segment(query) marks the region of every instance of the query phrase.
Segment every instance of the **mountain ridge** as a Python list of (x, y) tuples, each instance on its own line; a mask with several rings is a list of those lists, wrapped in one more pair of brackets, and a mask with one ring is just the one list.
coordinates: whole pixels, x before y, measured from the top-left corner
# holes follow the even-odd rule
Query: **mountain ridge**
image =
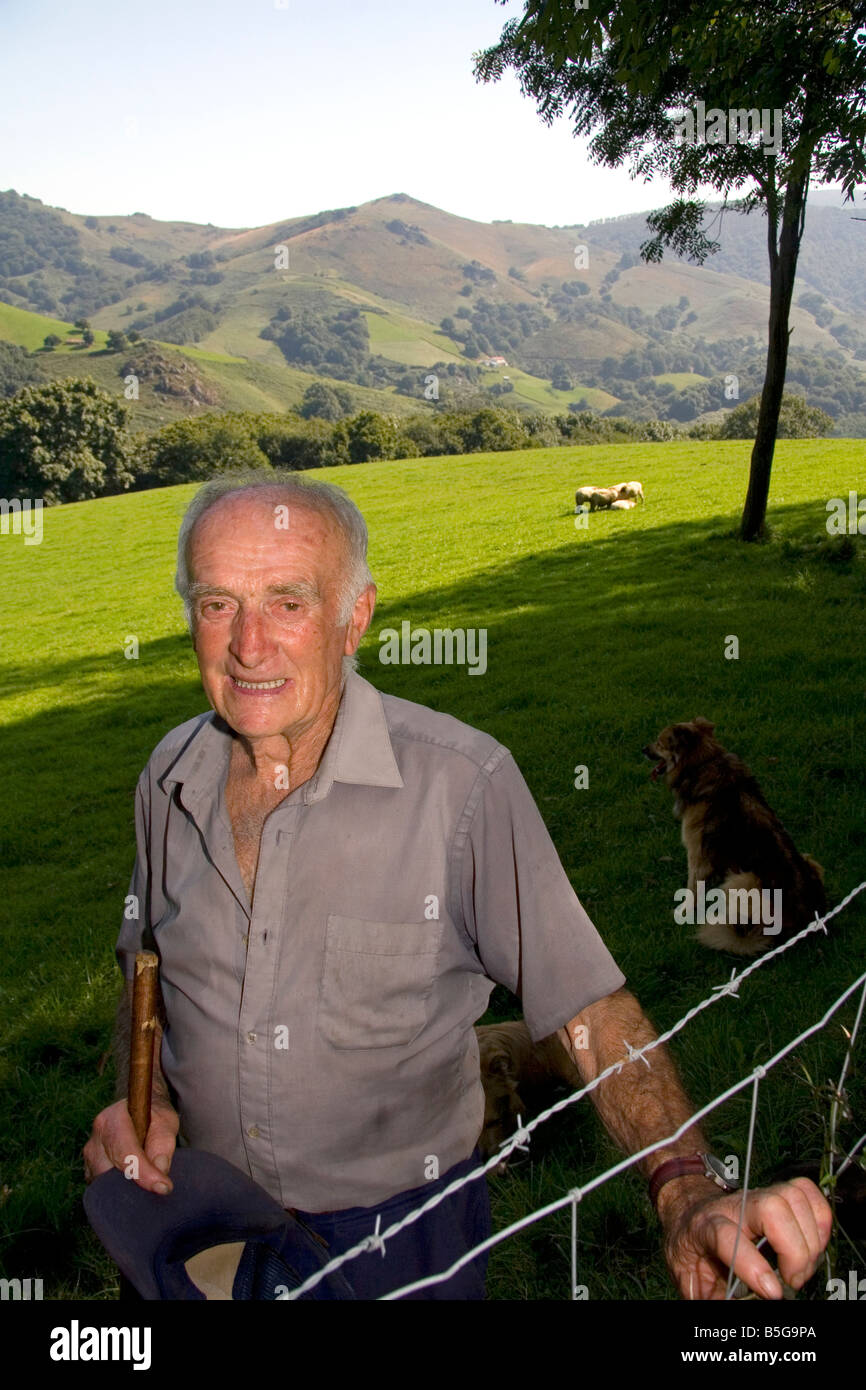
[[(75, 214), (9, 190), (0, 194), (0, 302), (55, 319), (89, 318), (94, 329), (130, 329), (179, 352), (190, 348), (278, 373), (287, 367), (312, 378), (323, 376), (377, 392), (402, 409), (404, 396), (424, 404), (424, 378), (435, 365), (451, 372), (448, 391), (494, 392), (516, 407), (558, 411), (590, 405), (686, 420), (731, 407), (737, 399), (724, 396), (722, 382), (732, 375), (750, 392), (761, 385), (768, 301), (766, 254), (761, 214), (728, 213), (722, 221), (722, 248), (700, 268), (670, 255), (657, 265), (641, 263), (638, 246), (648, 235), (644, 213), (555, 227), (501, 220), (484, 224), (438, 208), (403, 192), (246, 228), (160, 221), (140, 211), (124, 217)], [(792, 319), (792, 362), (807, 398), (845, 418), (866, 415), (866, 233), (847, 211), (827, 204), (833, 193), (818, 189), (808, 212)], [(822, 378), (828, 365), (840, 378), (837, 395)], [(505, 357), (498, 371), (483, 366), (483, 358)], [(693, 377), (681, 390), (662, 378)]]

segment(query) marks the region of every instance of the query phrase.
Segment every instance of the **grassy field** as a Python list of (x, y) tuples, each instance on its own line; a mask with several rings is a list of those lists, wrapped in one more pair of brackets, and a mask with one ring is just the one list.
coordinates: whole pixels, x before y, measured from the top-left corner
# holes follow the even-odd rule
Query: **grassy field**
[[(861, 441), (783, 441), (776, 448), (769, 543), (746, 548), (732, 536), (746, 487), (749, 445), (692, 443), (563, 449), (370, 464), (320, 473), (347, 488), (368, 519), (380, 604), (362, 650), (362, 673), (383, 689), (446, 711), (499, 737), (516, 756), (581, 899), (653, 1021), (663, 1030), (730, 976), (733, 959), (701, 948), (673, 920), (673, 893), (685, 880), (685, 859), (668, 791), (650, 781), (641, 748), (664, 724), (701, 714), (715, 721), (721, 741), (747, 760), (797, 844), (823, 862), (831, 903), (865, 877), (866, 745), (863, 738), (865, 541), (828, 542), (825, 501), (863, 483)], [(194, 488), (180, 487), (50, 509), (41, 546), (0, 536), (0, 719), (3, 728), (2, 983), (0, 1249), (5, 1277), (44, 1277), (46, 1298), (111, 1299), (116, 1293), (115, 1271), (83, 1220), (81, 1151), (94, 1115), (112, 1099), (111, 1065), (102, 1071), (120, 979), (112, 956), (134, 854), (133, 793), (139, 772), (163, 733), (207, 707), (172, 583), (177, 526)], [(694, 1102), (703, 1105), (816, 1020), (864, 966), (864, 895), (832, 922), (827, 938), (811, 937), (689, 1024), (672, 1048)], [(630, 1172), (591, 1195), (581, 1205), (578, 1277), (593, 1300), (673, 1298), (642, 1182)], [(802, 1065), (822, 1083), (838, 1075), (854, 1004), (761, 1083), (752, 1179), (765, 1182), (787, 1162), (817, 1158), (827, 1109), (804, 1082)], [(614, 1149), (585, 1101), (541, 1128), (526, 1159), (490, 1183), (497, 1228), (566, 1191), (615, 1160)], [(494, 1250), (488, 1284), (492, 1299), (567, 1299), (570, 1217), (567, 1212), (536, 1224)], [(381, 666), (377, 633), (407, 618), (415, 625), (487, 628), (489, 669), (482, 680), (456, 667)], [(648, 501), (631, 512), (593, 514), (587, 530), (575, 529), (574, 486), (640, 477)], [(713, 1114), (706, 1127), (717, 1154), (744, 1156), (750, 1106), (748, 1090)], [(862, 1038), (841, 1136), (850, 1143), (866, 1128)], [(499, 986), (487, 1020), (519, 1015), (519, 1005)], [(862, 1256), (843, 1248), (839, 1267), (866, 1273)], [(578, 763), (589, 767), (589, 789), (573, 788)], [(124, 659), (129, 636), (140, 639), (139, 660)], [(723, 655), (731, 634), (739, 638), (738, 660)], [(802, 1297), (825, 1295), (819, 1277)]]
[(432, 366), (435, 362), (450, 361), (458, 363), (464, 360), (457, 344), (446, 334), (436, 331), (432, 325), (391, 312), (386, 314), (365, 311), (363, 315), (369, 331), (371, 352), (383, 355), (391, 361), (411, 366)]
[(42, 348), (46, 336), (52, 333), (61, 338), (63, 342), (52, 352), (65, 356), (89, 356), (103, 348), (108, 335), (100, 330), (94, 330), (94, 343), (90, 349), (79, 346), (66, 346), (66, 336), (71, 333), (76, 339), (80, 338), (79, 330), (74, 329), (71, 323), (37, 314), (0, 302), (0, 339), (17, 344), (31, 351)]
[(684, 372), (669, 372), (655, 375), (652, 379), (659, 385), (668, 383), (674, 386), (678, 391), (692, 385), (698, 385), (710, 379), (698, 373)]
[(601, 388), (588, 387), (577, 383), (567, 391), (554, 389), (550, 383), (543, 378), (531, 375), (519, 368), (510, 365), (506, 367), (481, 370), (480, 381), (485, 388), (508, 379), (512, 383), (514, 391), (503, 397), (498, 403), (506, 407), (529, 403), (549, 411), (566, 412), (570, 403), (582, 399), (587, 403), (587, 407), (598, 412), (605, 411), (618, 402), (617, 398)]

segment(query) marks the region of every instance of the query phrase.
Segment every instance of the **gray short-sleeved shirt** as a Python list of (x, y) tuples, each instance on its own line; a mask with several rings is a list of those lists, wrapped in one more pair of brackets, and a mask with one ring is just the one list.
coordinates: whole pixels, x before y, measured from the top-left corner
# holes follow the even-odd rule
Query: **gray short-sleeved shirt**
[(495, 981), (519, 995), (532, 1037), (542, 1038), (625, 981), (571, 888), (532, 796), (508, 750), (486, 734), (426, 707), (384, 694), (353, 672), (346, 682), (331, 736), (313, 778), (287, 795), (264, 823), (252, 912), (237, 864), (224, 795), (233, 732), (212, 710), (175, 728), (157, 745), (139, 781), (136, 796), (137, 857), (130, 890), (140, 904), (139, 918), (124, 921), (116, 948), (122, 970), (131, 979), (135, 950), (155, 942), (167, 1019), (161, 1057), (164, 1074), (176, 1091), (183, 1138), (191, 1145), (218, 1153), (248, 1173), (284, 1206), (316, 1211), (375, 1205), (469, 1156), (483, 1126), (484, 1100), (473, 1024), (483, 1013)]

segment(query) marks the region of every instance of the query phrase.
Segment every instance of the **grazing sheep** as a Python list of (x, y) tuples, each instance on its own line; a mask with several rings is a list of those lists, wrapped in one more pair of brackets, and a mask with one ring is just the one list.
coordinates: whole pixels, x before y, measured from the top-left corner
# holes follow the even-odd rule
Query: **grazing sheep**
[(632, 498), (636, 500), (645, 501), (641, 482), (634, 480), (621, 485), (618, 490), (620, 500)]
[(609, 509), (617, 499), (616, 492), (612, 489), (597, 489), (593, 493), (590, 499), (590, 511), (605, 509)]
[(619, 509), (624, 510), (633, 508), (636, 504), (634, 500), (628, 499), (620, 499), (611, 503), (610, 509)]
[(593, 494), (600, 490), (592, 486), (584, 486), (577, 490), (575, 496), (575, 509), (578, 510), (585, 504), (589, 503)]

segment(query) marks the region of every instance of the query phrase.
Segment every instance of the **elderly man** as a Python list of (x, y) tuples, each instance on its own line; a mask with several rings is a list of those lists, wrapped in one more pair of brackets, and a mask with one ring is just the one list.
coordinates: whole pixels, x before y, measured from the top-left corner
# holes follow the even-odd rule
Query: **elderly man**
[[(165, 1194), (177, 1137), (232, 1161), (317, 1232), (333, 1254), (386, 1226), (471, 1166), (485, 1110), (473, 1024), (483, 1013), (495, 980), (519, 995), (534, 1039), (558, 1031), (585, 1081), (656, 1035), (566, 879), (537, 808), (510, 754), (490, 736), (417, 704), (381, 694), (354, 671), (354, 654), (373, 616), (376, 590), (366, 564), (366, 525), (340, 489), (271, 473), (221, 477), (199, 490), (180, 528), (177, 573), (210, 710), (173, 730), (157, 745), (137, 785), (137, 858), (131, 887), (141, 911), (121, 929), (117, 951), (128, 985), (118, 1016), (118, 1101), (99, 1114), (84, 1152), (87, 1180), (137, 1155), (141, 1187)], [(707, 1142), (695, 1126), (642, 1164), (664, 1230), (667, 1261), (683, 1297), (720, 1298), (733, 1254), (741, 1199), (706, 1162)], [(831, 1229), (831, 1210), (813, 1183), (797, 1180), (749, 1195), (734, 1270), (762, 1297), (781, 1298), (780, 1282), (752, 1241), (766, 1234), (788, 1283), (798, 1288), (813, 1274)], [(475, 1180), (389, 1242), (387, 1257), (365, 1252), (345, 1270), (361, 1298), (377, 1297), (425, 1273), (438, 1273), (490, 1233), (486, 1184)], [(592, 1093), (603, 1121), (618, 1145), (632, 1153), (675, 1131), (692, 1111), (665, 1048), (657, 1048), (651, 1066), (627, 1065)], [(135, 951), (145, 944), (159, 952), (165, 1029), (157, 1040), (153, 1115), (142, 1153), (125, 1102), (124, 1034)], [(483, 1298), (484, 1256), (422, 1297)]]

